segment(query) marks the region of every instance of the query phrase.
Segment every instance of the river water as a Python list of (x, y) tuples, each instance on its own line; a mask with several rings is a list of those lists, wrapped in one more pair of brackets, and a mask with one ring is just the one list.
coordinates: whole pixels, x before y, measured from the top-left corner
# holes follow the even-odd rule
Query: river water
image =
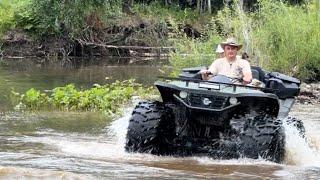
[(20, 93), (32, 87), (44, 90), (74, 82), (77, 86), (88, 87), (95, 83), (103, 84), (111, 79), (118, 79), (136, 78), (138, 82), (151, 85), (158, 75), (162, 75), (162, 66), (156, 65), (133, 65), (125, 66), (103, 61), (74, 66), (58, 63), (54, 65), (16, 60), (2, 60), (0, 69), (0, 179), (142, 179), (205, 179), (264, 179), (268, 178), (275, 179), (320, 179), (320, 105), (295, 105), (290, 115), (303, 121), (306, 129), (306, 139), (301, 138), (296, 130), (290, 126), (286, 126), (286, 160), (282, 165), (260, 159), (256, 160), (250, 159), (216, 160), (206, 157), (194, 157), (180, 158), (166, 156), (162, 157), (145, 154), (131, 154), (124, 151), (125, 137), (129, 118), (135, 102), (126, 107), (122, 116), (112, 119), (93, 112), (15, 112), (8, 101), (11, 88)]

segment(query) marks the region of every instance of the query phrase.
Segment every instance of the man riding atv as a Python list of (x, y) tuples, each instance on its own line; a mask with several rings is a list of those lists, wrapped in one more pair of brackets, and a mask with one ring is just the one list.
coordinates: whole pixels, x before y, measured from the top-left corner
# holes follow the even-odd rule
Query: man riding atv
[[(221, 44), (225, 52), (225, 58), (221, 58), (214, 61), (208, 70), (202, 70), (198, 67), (182, 69), (182, 73), (177, 77), (163, 77), (154, 83), (161, 95), (162, 101), (142, 101), (134, 108), (129, 123), (125, 148), (129, 152), (151, 153), (157, 155), (171, 155), (178, 156), (203, 155), (218, 159), (227, 159), (244, 157), (251, 158), (262, 158), (276, 162), (283, 162), (285, 154), (285, 134), (283, 122), (295, 125), (303, 134), (303, 124), (298, 120), (286, 118), (300, 90), (300, 80), (277, 72), (267, 72), (251, 68), (247, 61), (237, 57), (236, 53), (242, 47), (231, 37)], [(249, 86), (253, 78), (262, 82), (266, 86), (262, 87)], [(235, 83), (229, 80), (240, 80)]]
[(210, 66), (209, 69), (204, 69), (200, 71), (203, 80), (208, 80), (212, 78), (212, 76), (219, 75), (223, 75), (236, 80), (241, 81), (241, 83), (245, 84), (249, 84), (252, 80), (252, 75), (250, 66), (249, 62), (238, 57), (237, 56), (237, 51), (239, 51), (242, 47), (242, 45), (237, 43), (235, 39), (233, 38), (229, 38), (224, 42), (220, 44), (224, 51), (224, 56), (225, 57), (216, 59)]

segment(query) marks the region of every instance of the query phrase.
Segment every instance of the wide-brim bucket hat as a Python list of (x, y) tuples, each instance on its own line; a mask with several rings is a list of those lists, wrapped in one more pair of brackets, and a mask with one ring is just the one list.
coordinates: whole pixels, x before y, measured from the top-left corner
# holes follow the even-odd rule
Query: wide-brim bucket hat
[(242, 48), (242, 44), (238, 44), (235, 38), (231, 37), (232, 38), (227, 38), (227, 40), (223, 42), (220, 43), (221, 46), (224, 50), (224, 48), (226, 45), (233, 46), (238, 48), (238, 50)]

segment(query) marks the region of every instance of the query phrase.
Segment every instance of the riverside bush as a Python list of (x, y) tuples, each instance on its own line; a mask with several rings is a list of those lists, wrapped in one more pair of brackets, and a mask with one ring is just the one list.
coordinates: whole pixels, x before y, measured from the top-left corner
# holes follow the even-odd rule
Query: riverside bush
[(39, 110), (47, 110), (52, 109), (66, 111), (97, 111), (106, 113), (108, 115), (116, 114), (121, 112), (122, 106), (129, 102), (132, 96), (136, 96), (145, 97), (151, 94), (154, 94), (154, 90), (152, 87), (146, 88), (141, 85), (142, 84), (135, 83), (133, 79), (129, 80), (123, 81), (117, 81), (113, 83), (104, 85), (100, 85), (96, 84), (91, 89), (83, 90), (78, 90), (73, 84), (69, 84), (63, 87), (57, 87), (50, 91), (52, 93), (42, 93), (38, 90), (32, 88), (23, 94), (13, 92), (15, 98), (11, 99), (17, 104), (16, 109)]
[(47, 0), (22, 0), (28, 2), (20, 12), (16, 13), (15, 18), (18, 26), (33, 33), (34, 34), (40, 37), (48, 35), (59, 35), (65, 33), (70, 33), (67, 35), (74, 37), (82, 35), (86, 33), (86, 29), (94, 27), (95, 28), (103, 28), (103, 23), (107, 23), (107, 17), (113, 16), (114, 17), (121, 13), (121, 1), (119, 0), (108, 1), (100, 0), (85, 0), (69, 1)]

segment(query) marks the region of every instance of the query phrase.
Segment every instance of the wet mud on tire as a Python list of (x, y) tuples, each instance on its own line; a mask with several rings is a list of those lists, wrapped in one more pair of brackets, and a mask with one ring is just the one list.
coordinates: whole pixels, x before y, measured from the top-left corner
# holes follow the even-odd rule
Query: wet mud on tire
[(173, 114), (172, 109), (159, 102), (140, 102), (133, 111), (129, 124), (125, 149), (129, 152), (150, 153), (156, 155), (172, 155), (177, 157), (192, 156), (208, 156), (217, 159), (226, 159), (249, 158), (256, 159), (260, 158), (279, 163), (283, 162), (285, 154), (285, 138), (284, 123), (296, 127), (303, 137), (304, 134), (304, 127), (302, 122), (294, 118), (288, 118), (283, 120), (268, 116), (244, 117), (230, 121), (230, 130), (222, 133), (219, 138), (193, 138), (188, 136), (184, 137), (176, 137), (175, 130), (176, 126)]
[(240, 136), (241, 142), (239, 149), (242, 156), (249, 158), (255, 158), (253, 159), (261, 158), (279, 163), (283, 161), (285, 152), (285, 134), (283, 124), (281, 120), (269, 117), (256, 117), (250, 120), (249, 119), (247, 126), (244, 131)]
[(166, 107), (160, 102), (140, 102), (133, 111), (132, 116), (130, 120), (127, 135), (127, 139), (125, 147), (126, 151), (131, 152), (149, 153), (157, 155), (167, 155), (171, 154), (172, 150), (170, 141), (172, 141), (175, 135), (175, 125), (174, 120), (171, 109)]

